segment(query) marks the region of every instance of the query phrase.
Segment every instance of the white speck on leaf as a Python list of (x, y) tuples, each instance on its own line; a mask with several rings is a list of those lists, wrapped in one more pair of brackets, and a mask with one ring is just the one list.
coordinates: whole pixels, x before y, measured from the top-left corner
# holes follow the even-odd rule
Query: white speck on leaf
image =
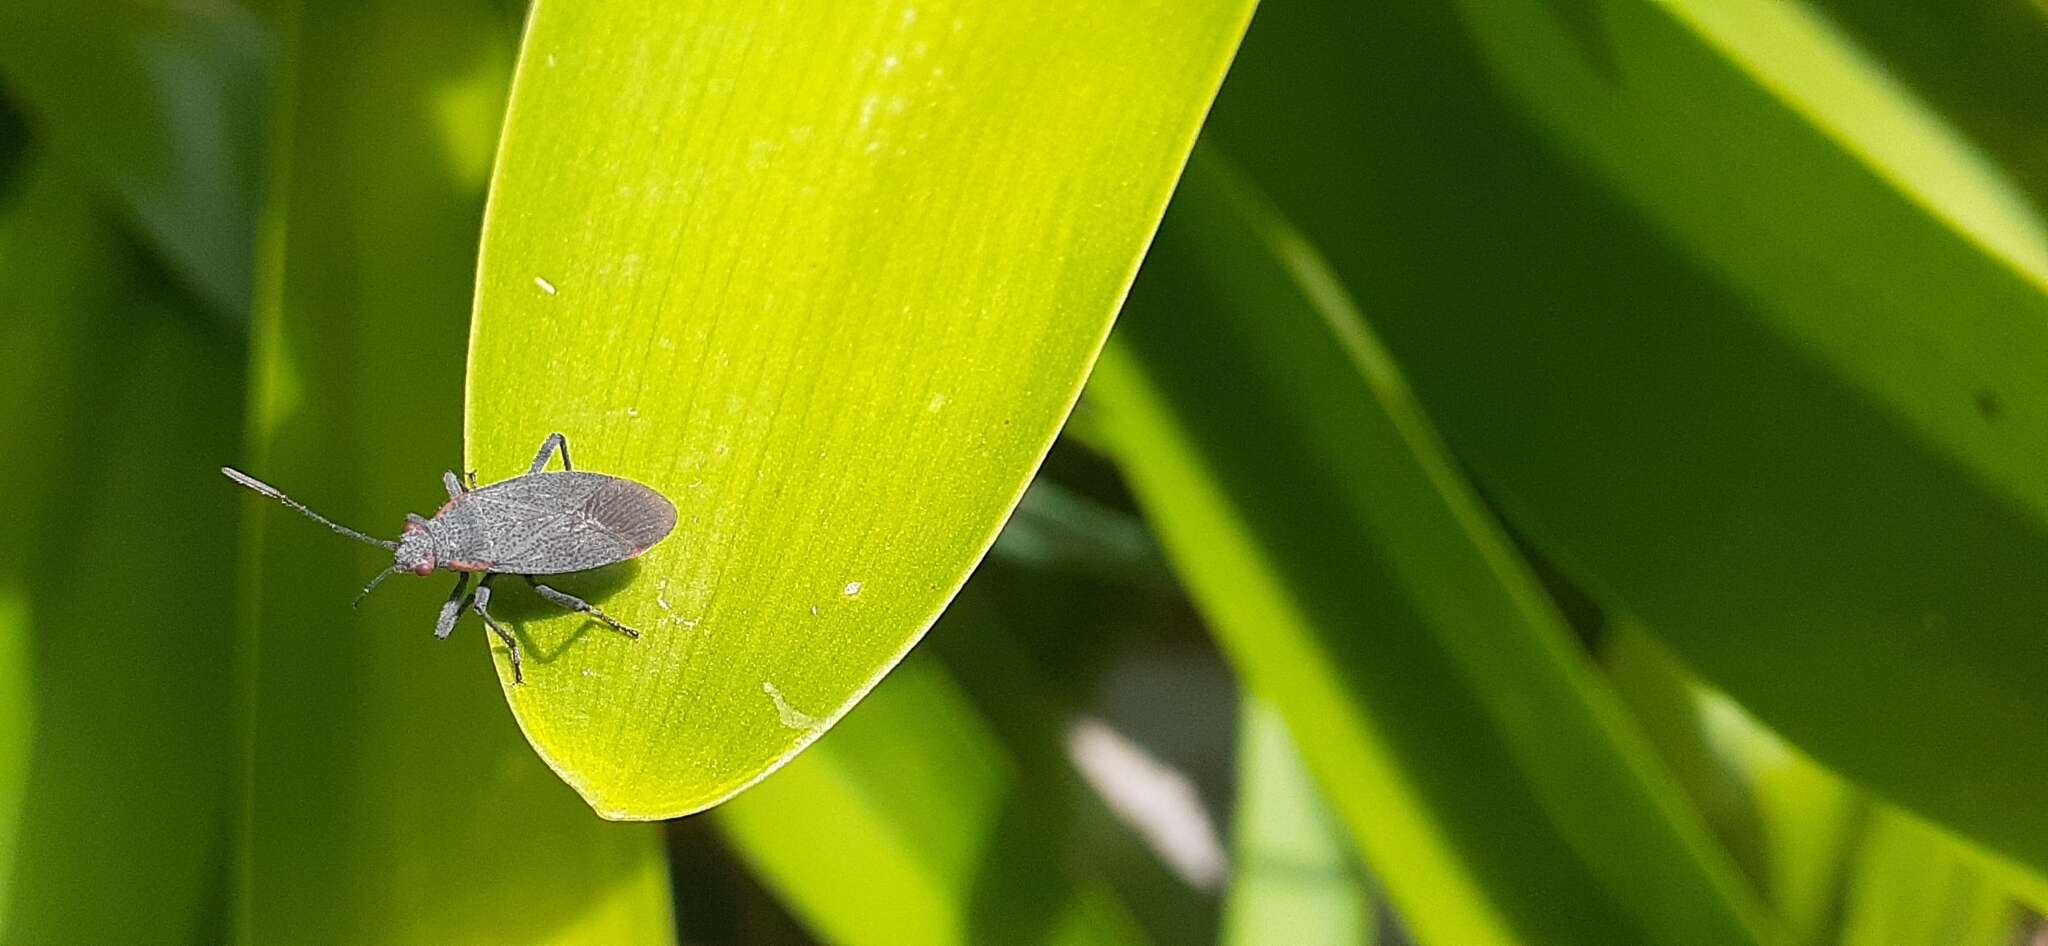
[(817, 617), (820, 613), (820, 608), (816, 605), (811, 605), (809, 608), (810, 614)]
[(640, 412), (635, 408), (627, 408), (625, 412), (629, 418), (636, 419), (640, 416)]
[(555, 285), (546, 279), (540, 276), (534, 276), (535, 285), (545, 293), (551, 296), (556, 295), (558, 291)]
[(674, 341), (670, 338), (665, 336), (658, 338), (657, 343), (658, 347), (664, 350), (673, 350), (675, 347)]
[(550, 53), (546, 57), (546, 64), (549, 68), (553, 68), (557, 62), (556, 54)]
[(784, 697), (772, 682), (764, 681), (762, 685), (763, 692), (770, 697), (774, 704), (780, 721), (784, 726), (793, 729), (809, 729), (814, 727), (820, 722), (817, 718), (794, 708)]
[(858, 596), (864, 588), (864, 582), (856, 580), (857, 581), (850, 581), (843, 587), (843, 594), (847, 597), (851, 597)]
[(942, 393), (934, 395), (927, 406), (928, 412), (937, 413), (941, 411), (949, 402), (949, 397)]

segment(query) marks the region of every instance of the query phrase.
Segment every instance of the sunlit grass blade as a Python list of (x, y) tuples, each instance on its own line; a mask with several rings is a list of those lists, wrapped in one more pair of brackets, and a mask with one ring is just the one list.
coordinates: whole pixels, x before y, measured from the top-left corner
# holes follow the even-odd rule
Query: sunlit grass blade
[[(251, 584), (242, 646), (249, 661), (246, 777), (237, 927), (241, 943), (659, 943), (673, 939), (666, 869), (654, 830), (596, 820), (524, 747), (478, 647), (484, 631), (466, 618), (452, 642), (433, 638), (433, 618), (452, 581), (393, 581), (353, 612), (348, 604), (365, 578), (391, 562), (387, 553), (346, 541), (212, 474), (198, 488), (236, 497), (252, 547), (244, 565)], [(439, 473), (460, 463), (461, 353), (485, 173), (517, 28), (493, 3), (453, 3), (308, 4), (292, 13), (266, 224), (265, 287), (256, 318), (251, 446), (240, 465), (326, 515), (373, 533), (396, 536), (408, 511), (430, 513), (445, 500)]]
[(1223, 940), (1227, 946), (1254, 946), (1282, 942), (1304, 946), (1367, 946), (1378, 941), (1369, 889), (1338, 823), (1323, 801), (1279, 712), (1262, 699), (1246, 696), (1242, 702), (1237, 807), (1233, 815), (1234, 853)]
[[(2037, 578), (2048, 551), (2048, 244), (2021, 188), (1805, 4), (1516, 1), (1443, 4), (1404, 0), (1342, 19), (1295, 7), (1261, 18), (1211, 124), (1223, 141), (1258, 142), (1251, 173), (1333, 258), (1476, 479), (1526, 536), (1612, 610), (1635, 614), (1707, 679), (1837, 772), (2037, 869), (2048, 868), (2048, 755), (2011, 751), (2015, 722), (2048, 717), (2048, 696), (2033, 669), (2048, 663), (2048, 585)], [(1275, 107), (1308, 86), (1333, 91), (1314, 113)]]
[(1979, 865), (1937, 830), (1892, 808), (1879, 813), (1863, 839), (1850, 880), (1840, 942), (1845, 946), (2008, 946), (2013, 942), (2020, 909)]
[(1742, 774), (1754, 804), (1763, 851), (1766, 893), (1794, 943), (1836, 943), (1840, 933), (1842, 898), (1849, 882), (1854, 854), (1864, 838), (1874, 810), (1868, 796), (1763, 731), (1723, 695), (1701, 695), (1701, 721), (1710, 744)]
[(1037, 794), (1057, 779), (1021, 767), (937, 659), (922, 656), (901, 666), (830, 734), (798, 759), (716, 813), (721, 826), (758, 872), (822, 939), (851, 946), (1004, 942), (1127, 943), (1146, 939), (1104, 882), (1075, 869), (1057, 843), (1063, 834), (1036, 814), (1060, 802)]
[(262, 107), (274, 41), (262, 22), (232, 0), (202, 3), (138, 2), (112, 6), (56, 0), (13, 0), (0, 5), (0, 79), (34, 124), (44, 146), (93, 173), (97, 192), (118, 196), (178, 274), (206, 300), (217, 315), (239, 321), (247, 309), (257, 193)]
[(1756, 912), (1736, 877), (1577, 654), (1561, 618), (1444, 453), (1394, 367), (1313, 252), (1234, 177), (1201, 160), (1190, 171), (1125, 317), (1089, 388), (1102, 428), (1161, 540), (1248, 686), (1276, 701), (1330, 800), (1406, 922), (1427, 942), (1756, 942), (1762, 937)]
[(1773, 908), (1789, 943), (1821, 946), (1837, 942), (1842, 918), (1841, 904), (1854, 857), (1872, 819), (1872, 805), (1866, 795), (1787, 747), (1722, 696), (1705, 690), (1669, 650), (1634, 622), (1621, 618), (1602, 630), (1602, 663), (1620, 693), (1688, 794)]
[(0, 349), (8, 359), (0, 389), (0, 496), (0, 674), (0, 942), (195, 942), (218, 938), (232, 741), (230, 683), (234, 550), (229, 501), (199, 471), (236, 442), (241, 380), (239, 340), (210, 329), (197, 301), (176, 293), (106, 212), (87, 176), (48, 153), (31, 153), (17, 190), (0, 207)]
[(2048, 887), (2038, 874), (1872, 797), (1783, 741), (1719, 693), (1693, 684), (1689, 696), (1698, 706), (1707, 744), (1748, 782), (1768, 855), (1769, 892), (1798, 943), (2002, 943), (2014, 941), (2023, 906), (2038, 914), (2048, 902)]
[[(1758, 859), (1751, 871), (1770, 896), (1793, 944), (2010, 943), (2017, 934), (2021, 906), (2048, 903), (2048, 888), (2037, 876), (1892, 806), (1878, 802), (1782, 741), (1721, 695), (1700, 685), (1669, 653), (1641, 631), (1624, 623), (1606, 636), (1605, 662), (1634, 709), (1647, 713), (1661, 753), (1686, 779), (1687, 788), (1709, 812), (1746, 807), (1745, 817), (1716, 819), (1723, 837)], [(1741, 835), (1730, 838), (1729, 825), (1741, 825)], [(1719, 772), (1711, 779), (1698, 775), (1711, 767)], [(1730, 788), (1719, 775), (1730, 776), (1740, 784)]]
[[(1809, 849), (1799, 852), (1804, 858), (1827, 857), (1826, 867), (1782, 859), (1789, 852), (1768, 846), (1759, 811), (1767, 804), (1773, 816), (1804, 818), (1817, 825), (1841, 822), (1844, 831), (1859, 819), (1845, 815), (1841, 791), (1799, 791), (1787, 786), (1773, 786), (1791, 798), (1757, 798), (1751, 794), (1751, 772), (1738, 768), (1713, 741), (1709, 716), (1715, 706), (1699, 698), (1696, 682), (1677, 659), (1645, 630), (1628, 619), (1609, 619), (1599, 631), (1599, 659), (1614, 688), (1683, 790), (1757, 890), (1778, 894), (1779, 917), (1795, 932), (1804, 929), (1803, 921), (1829, 919), (1831, 913), (1797, 891), (1808, 887), (1797, 879), (1816, 869), (1833, 881), (1831, 871), (1845, 842), (1839, 837), (1793, 839)], [(1773, 829), (1787, 828), (1791, 821), (1773, 822)]]
[(914, 644), (984, 552), (1055, 435), (1100, 344), (1250, 10), (1248, 0), (1138, 5), (868, 2), (776, 8), (755, 3), (541, 2), (535, 6), (510, 107), (484, 240), (468, 380), (468, 458), (491, 477), (516, 471), (549, 431), (566, 431), (584, 467), (646, 481), (677, 503), (682, 523), (601, 604), (647, 633), (638, 641), (590, 632), (579, 617), (533, 615), (519, 629), (541, 654), (509, 697), (532, 744), (601, 813), (614, 818), (665, 818), (712, 806), (764, 775), (830, 726)]
[(2036, 213), (2048, 207), (2048, 149), (2040, 145), (2048, 136), (2048, 8), (2039, 0), (1958, 0), (1936, 3), (1883, 0), (1807, 0), (1811, 7), (1881, 61), (1885, 70), (1949, 124), (1987, 152), (2028, 196)]

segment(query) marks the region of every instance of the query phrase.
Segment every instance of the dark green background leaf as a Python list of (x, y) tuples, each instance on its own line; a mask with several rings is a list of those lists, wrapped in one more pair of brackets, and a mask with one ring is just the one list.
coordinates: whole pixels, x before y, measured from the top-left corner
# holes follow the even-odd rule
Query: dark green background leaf
[[(2048, 866), (2048, 756), (2015, 745), (2048, 710), (2037, 669), (2048, 664), (2048, 586), (2038, 575), (2048, 544), (2048, 301), (2034, 256), (2041, 234), (1992, 167), (1929, 121), (1797, 4), (1467, 4), (1464, 19), (1439, 4), (1411, 0), (1338, 15), (1313, 5), (1267, 9), (1210, 127), (1320, 248), (1368, 313), (1460, 457), (1515, 524), (1608, 607), (1635, 615), (1713, 683), (1835, 770), (2039, 869)], [(1323, 111), (1275, 107), (1306, 87), (1328, 92)]]
[(241, 342), (218, 331), (193, 299), (178, 293), (118, 225), (76, 166), (49, 154), (30, 154), (17, 190), (0, 202), (0, 347), (10, 362), (0, 394), (0, 495), (0, 649), (11, 651), (0, 735), (0, 830), (0, 940), (9, 943), (195, 941), (219, 937), (217, 899), (226, 873), (230, 781), (235, 545), (233, 528), (194, 529), (192, 523), (229, 523), (233, 507), (211, 478), (211, 463), (236, 449), (242, 395)]

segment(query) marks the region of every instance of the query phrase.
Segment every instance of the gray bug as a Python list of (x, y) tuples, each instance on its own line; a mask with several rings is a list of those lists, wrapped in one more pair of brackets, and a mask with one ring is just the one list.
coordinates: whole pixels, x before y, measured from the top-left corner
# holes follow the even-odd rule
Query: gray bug
[[(399, 541), (380, 540), (327, 519), (267, 484), (227, 466), (221, 471), (231, 479), (350, 538), (394, 551), (394, 565), (374, 577), (356, 599), (357, 604), (386, 578), (406, 571), (425, 577), (441, 567), (460, 573), (459, 582), (441, 609), (435, 631), (437, 638), (449, 637), (463, 609), (473, 610), (507, 646), (516, 684), (524, 683), (518, 641), (488, 611), (493, 578), (502, 573), (522, 576), (541, 597), (564, 608), (585, 614), (636, 640), (640, 634), (588, 602), (535, 580), (534, 576), (586, 571), (636, 557), (668, 535), (678, 521), (675, 506), (656, 490), (625, 478), (573, 470), (565, 437), (555, 432), (544, 441), (527, 474), (477, 488), (472, 472), (467, 485), (451, 470), (442, 477), (449, 501), (430, 519), (410, 513)], [(563, 462), (561, 472), (543, 472), (556, 452)], [(473, 592), (468, 589), (472, 574), (482, 574)]]

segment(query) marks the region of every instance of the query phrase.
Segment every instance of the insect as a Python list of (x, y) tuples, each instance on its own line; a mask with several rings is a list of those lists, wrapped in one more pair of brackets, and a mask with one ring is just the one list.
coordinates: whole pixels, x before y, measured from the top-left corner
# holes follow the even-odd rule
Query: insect
[[(506, 645), (516, 684), (523, 684), (520, 649), (515, 637), (490, 614), (491, 584), (499, 574), (520, 575), (541, 597), (561, 607), (586, 615), (633, 639), (640, 635), (587, 601), (535, 580), (535, 576), (562, 574), (598, 568), (636, 557), (668, 535), (678, 521), (675, 506), (657, 490), (621, 477), (573, 470), (565, 437), (555, 432), (543, 442), (527, 474), (477, 488), (473, 472), (466, 483), (451, 470), (442, 477), (449, 501), (430, 519), (411, 513), (397, 542), (377, 539), (323, 517), (273, 487), (235, 469), (223, 467), (222, 472), (231, 479), (322, 524), (341, 535), (394, 551), (394, 565), (375, 576), (356, 598), (357, 605), (387, 577), (407, 572), (425, 577), (441, 567), (459, 573), (458, 584), (441, 608), (435, 631), (437, 639), (449, 637), (463, 610), (473, 610)], [(559, 452), (563, 470), (546, 473), (545, 466)], [(473, 591), (469, 588), (472, 575), (481, 575)]]

